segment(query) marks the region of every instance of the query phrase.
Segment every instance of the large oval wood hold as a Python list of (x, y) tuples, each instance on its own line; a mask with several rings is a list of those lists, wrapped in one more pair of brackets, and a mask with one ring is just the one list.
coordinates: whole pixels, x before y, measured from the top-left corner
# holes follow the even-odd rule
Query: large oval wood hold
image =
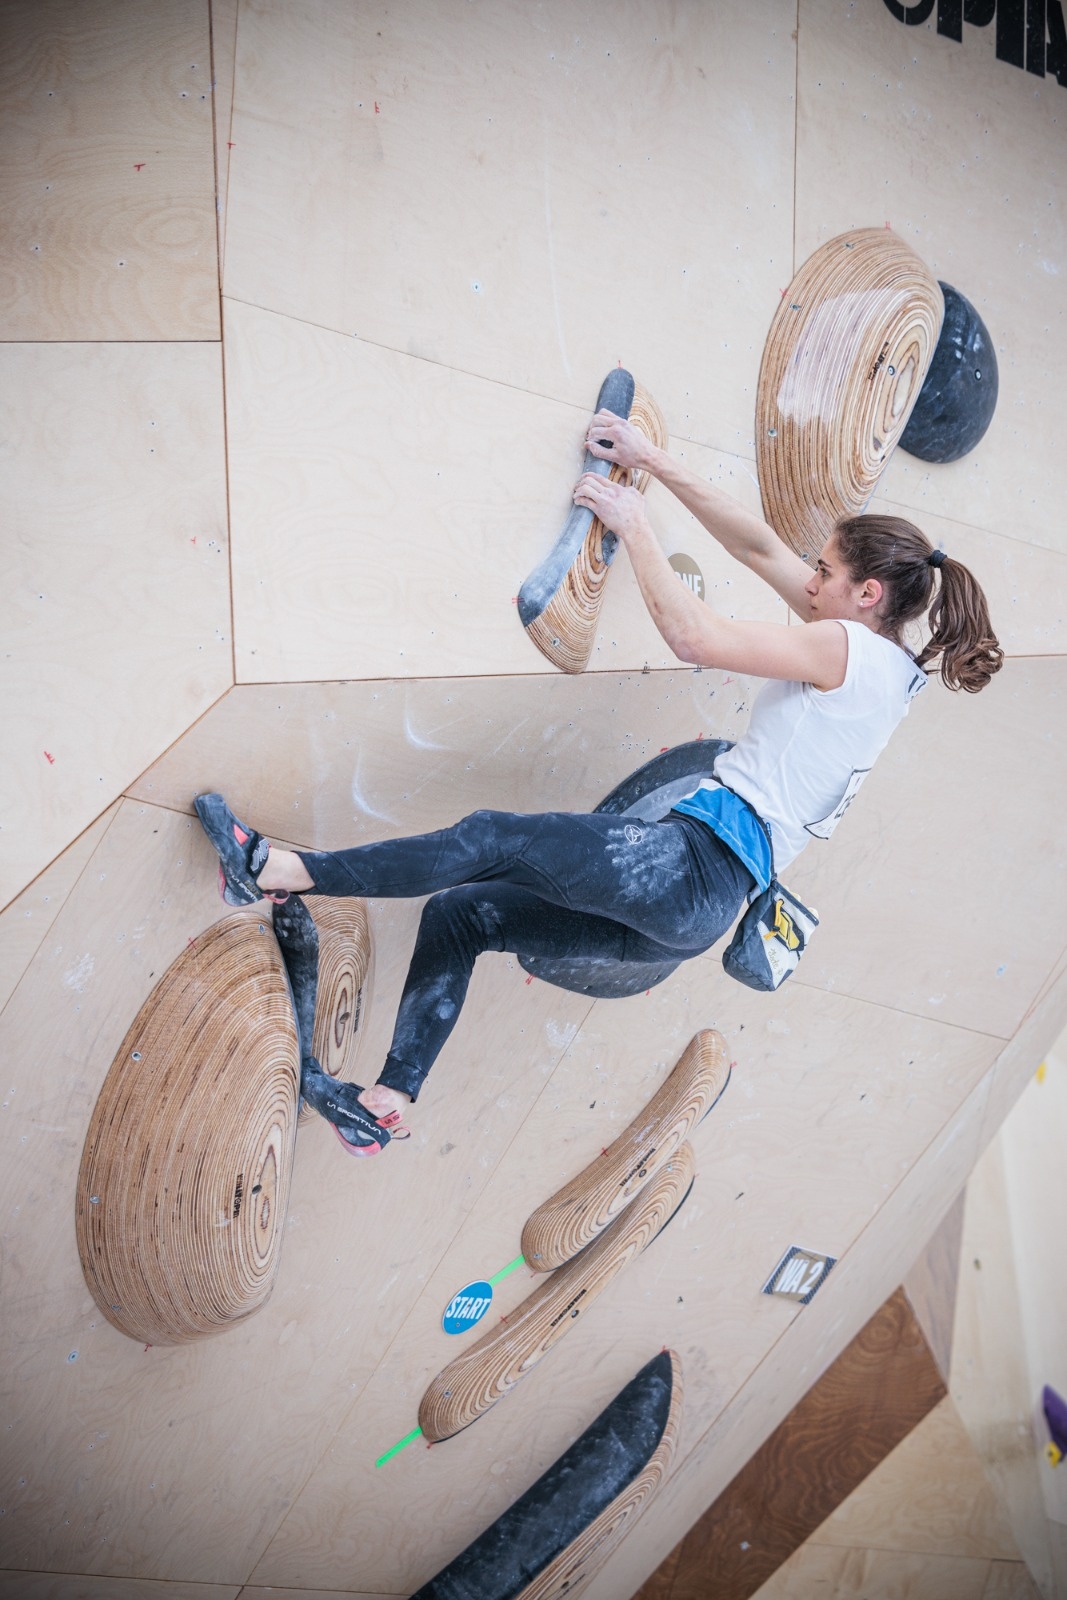
[(681, 1426), (683, 1391), (680, 1361), (673, 1351), (665, 1350), (642, 1368), (571, 1447), (481, 1535), (415, 1593), (411, 1600), (554, 1600), (576, 1595), (629, 1533), (670, 1470)]
[(502, 1399), (545, 1357), (632, 1258), (647, 1246), (673, 1217), (694, 1184), (695, 1160), (691, 1145), (684, 1142), (635, 1202), (585, 1250), (541, 1284), (516, 1310), (448, 1365), (427, 1387), (417, 1415), (424, 1437), (437, 1443), (461, 1431)]
[(171, 965), (140, 1009), (107, 1074), (93, 1113), (81, 1161), (76, 1198), (77, 1241), (86, 1283), (107, 1320), (132, 1339), (156, 1345), (182, 1343), (222, 1331), (262, 1306), (273, 1286), (289, 1192), (296, 1133), (300, 1071), (297, 1038), (281, 956), (269, 922), (254, 910), (230, 914), (201, 934)]
[(906, 243), (887, 229), (860, 229), (836, 237), (816, 250), (793, 279), (772, 320), (761, 363), (756, 408), (757, 467), (765, 518), (796, 553), (816, 558), (841, 517), (863, 512), (917, 400), (938, 340), (945, 308), (940, 287), (924, 263)]
[(605, 1152), (529, 1216), (521, 1236), (522, 1251), (528, 1265), (535, 1271), (550, 1271), (564, 1264), (600, 1234), (668, 1162), (691, 1130), (723, 1093), (730, 1075), (725, 1040), (716, 1030), (703, 1030), (694, 1036), (673, 1071), (639, 1114)]

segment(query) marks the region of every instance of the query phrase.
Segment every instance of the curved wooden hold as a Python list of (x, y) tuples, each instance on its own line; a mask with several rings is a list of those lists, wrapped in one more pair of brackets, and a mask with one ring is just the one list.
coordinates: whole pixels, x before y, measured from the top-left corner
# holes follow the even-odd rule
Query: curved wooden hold
[(793, 279), (772, 320), (761, 363), (756, 408), (757, 465), (765, 518), (797, 553), (816, 558), (840, 517), (863, 512), (919, 395), (940, 334), (944, 308), (941, 289), (925, 264), (902, 240), (886, 229), (860, 229), (836, 237), (815, 251)]
[(370, 933), (366, 901), (356, 898), (332, 899), (312, 896), (308, 904), (319, 935), (318, 993), (315, 1014), (312, 1053), (327, 1074), (336, 1078), (350, 1078), (358, 1048), (360, 1027), (366, 1006), (371, 953)]
[(463, 1430), (503, 1398), (542, 1360), (621, 1270), (667, 1225), (690, 1191), (695, 1177), (695, 1160), (691, 1145), (683, 1143), (646, 1189), (643, 1195), (584, 1251), (540, 1285), (513, 1313), (446, 1367), (429, 1385), (420, 1404), (418, 1420), (425, 1438), (437, 1443)]
[(77, 1242), (86, 1283), (105, 1317), (122, 1332), (144, 1344), (176, 1344), (218, 1333), (255, 1311), (268, 1298), (275, 1278), (293, 1165), (300, 1072), (298, 1041), (281, 957), (268, 921), (252, 910), (229, 914), (198, 937), (171, 965), (141, 1007), (110, 1067), (92, 1115), (80, 1166), (76, 1199)]
[[(371, 948), (366, 903), (360, 899), (321, 899), (311, 904), (294, 892), (283, 903), (272, 906), (272, 919), (290, 984), (302, 1060), (312, 1058), (333, 1078), (348, 1078), (358, 1047), (358, 1033), (364, 1007)], [(301, 1101), (300, 1120), (311, 1116), (311, 1106)]]
[[(587, 508), (574, 506), (550, 555), (523, 584), (518, 597), (519, 616), (530, 638), (545, 657), (567, 673), (577, 673), (585, 669), (592, 651), (607, 572), (617, 548), (617, 540)], [(653, 398), (621, 367), (608, 374), (598, 396), (597, 409), (607, 409), (627, 418), (657, 445), (664, 447), (668, 439), (664, 420)], [(643, 492), (650, 476), (646, 473), (634, 474), (586, 453), (582, 471), (594, 471), (615, 481), (632, 478), (634, 486)]]
[(637, 1521), (670, 1470), (681, 1426), (683, 1399), (681, 1364), (674, 1351), (665, 1350), (642, 1368), (569, 1449), (485, 1531), (411, 1598), (420, 1600), (544, 1600), (569, 1599), (596, 1573)]
[(684, 1139), (723, 1093), (730, 1076), (725, 1040), (716, 1030), (701, 1030), (690, 1042), (674, 1069), (640, 1113), (608, 1149), (531, 1215), (522, 1231), (522, 1252), (533, 1271), (551, 1271), (567, 1262), (602, 1232), (674, 1155)]

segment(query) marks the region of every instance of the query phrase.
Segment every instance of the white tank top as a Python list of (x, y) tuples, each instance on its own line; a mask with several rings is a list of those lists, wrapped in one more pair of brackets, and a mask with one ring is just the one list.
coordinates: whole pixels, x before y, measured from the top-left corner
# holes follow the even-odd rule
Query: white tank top
[(926, 685), (926, 674), (903, 649), (858, 622), (842, 621), (849, 642), (845, 681), (835, 690), (821, 691), (804, 682), (769, 680), (757, 696), (746, 733), (714, 765), (714, 776), (750, 804), (768, 824), (772, 836), (775, 873), (783, 872), (812, 836), (827, 840), (917, 693)]

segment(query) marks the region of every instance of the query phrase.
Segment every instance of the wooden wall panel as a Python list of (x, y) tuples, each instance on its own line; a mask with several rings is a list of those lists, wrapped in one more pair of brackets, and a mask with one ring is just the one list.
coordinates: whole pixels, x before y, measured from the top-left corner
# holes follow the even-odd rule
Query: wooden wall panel
[(973, 1558), (920, 1555), (897, 1551), (837, 1549), (812, 1542), (805, 1545), (795, 1558), (758, 1591), (758, 1600), (809, 1600), (816, 1594), (820, 1600), (854, 1600), (858, 1596), (892, 1596), (894, 1600), (983, 1600), (993, 1563)]
[(1054, 79), (1018, 70), (994, 56), (995, 26), (964, 26), (962, 44), (937, 33), (933, 20), (924, 28), (903, 26), (883, 4), (855, 6), (848, 0), (799, 0), (796, 208), (796, 252), (801, 260), (823, 241), (853, 226), (888, 223), (920, 253), (934, 272), (970, 298), (985, 319), (996, 349), (1000, 376), (999, 404), (988, 434), (973, 453), (950, 465), (928, 464), (898, 450), (888, 465), (880, 493), (898, 504), (926, 510), (1064, 553), (1058, 414), (1047, 379), (1067, 362), (1067, 313), (1061, 284), (1067, 265), (1067, 215), (1061, 202), (1065, 141), (1064, 91)]
[(1065, 948), (1009, 1046), (1001, 1055), (998, 1061), (987, 1104), (982, 1142), (983, 1149), (988, 1145), (1028, 1084), (1041, 1060), (1067, 1028), (1067, 950)]
[(3, 560), (7, 638), (1, 670), (4, 764), (0, 793), (3, 822), (0, 906), (21, 889), (105, 809), (132, 779), (193, 722), (232, 681), (221, 392), (219, 351), (211, 346), (172, 343), (164, 345), (8, 345), (2, 349), (5, 445), (2, 514), (9, 533)]
[[(534, 12), (512, 0), (459, 0), (394, 10), (380, 1), (354, 8), (338, 0), (257, 0), (241, 7), (225, 287), (226, 295), (526, 391), (587, 405), (606, 369), (622, 356), (661, 403), (672, 431), (751, 457), (754, 383), (766, 325), (792, 270), (789, 203), (794, 158), (795, 0), (771, 0), (757, 9), (733, 0), (709, 11), (659, 1), (609, 14), (590, 0), (573, 0)], [(329, 107), (329, 115), (308, 122), (307, 106)]]
[(229, 177), (232, 142), (232, 115), (239, 0), (210, 0), (212, 68), (214, 107), (214, 129), (219, 279), (220, 290), (223, 275)]
[(951, 1398), (947, 1396), (925, 1418), (813, 1533), (813, 1543), (859, 1549), (882, 1549), (921, 1554), (1020, 1561), (1007, 1513), (989, 1478)]
[[(884, 1197), (852, 1248), (842, 1255), (825, 1287), (759, 1360), (754, 1381), (734, 1386), (727, 1381), (718, 1408), (698, 1419), (692, 1434), (682, 1440), (685, 1457), (661, 1492), (655, 1524), (636, 1528), (627, 1544), (625, 1562), (611, 1561), (590, 1586), (587, 1600), (613, 1600), (651, 1573), (729, 1482), (893, 1290), (913, 1260), (914, 1240), (928, 1229), (930, 1216), (944, 1213), (974, 1162), (988, 1084), (988, 1076), (964, 1099), (897, 1184)], [(751, 1316), (725, 1336), (717, 1306), (707, 1314), (716, 1337), (711, 1356), (712, 1370), (717, 1373), (721, 1347), (751, 1337)], [(809, 1116), (802, 1124), (808, 1129), (819, 1119)], [(747, 1145), (757, 1160), (751, 1133)], [(775, 1160), (767, 1153), (768, 1171)]]
[(107, 1577), (21, 1571), (0, 1571), (0, 1600), (238, 1600), (242, 1592), (239, 1585), (168, 1583)]
[(1043, 1469), (1033, 1425), (1036, 1396), (1030, 1384), (1001, 1143), (997, 1139), (985, 1152), (968, 1182), (959, 1291), (950, 1384), (952, 1398), (1008, 1516), (1015, 1541), (1043, 1594), (1055, 1593), (1056, 1556), (1042, 1498), (1041, 1473)]
[(0, 915), (0, 1011), (7, 1002), (66, 900), (76, 884), (114, 815), (116, 807), (111, 807), (94, 823), (20, 895)]
[[(1009, 1039), (1056, 970), (1057, 879), (1044, 870), (1058, 839), (1057, 795), (1067, 784), (1067, 759), (1056, 733), (1067, 688), (1067, 667), (1057, 658), (1011, 662), (981, 696), (949, 695), (934, 684), (919, 699), (829, 845), (814, 841), (789, 870), (788, 882), (824, 919), (796, 982), (896, 1006)], [(255, 808), (260, 828), (326, 848), (442, 825), (481, 804), (535, 810), (593, 805), (623, 774), (667, 745), (699, 735), (734, 737), (746, 721), (753, 687), (722, 673), (683, 671), (618, 678), (605, 674), (577, 680), (555, 675), (523, 680), (240, 688), (135, 785), (134, 793), (158, 803), (186, 808), (199, 788), (223, 787), (238, 807)], [(1011, 786), (988, 780), (991, 768), (1013, 774)], [(1024, 831), (1013, 822), (1020, 805), (1029, 819)], [(592, 725), (605, 729), (590, 744)]]
[[(686, 1374), (686, 1413), (680, 1450), (684, 1459), (716, 1420), (734, 1414), (752, 1452), (763, 1404), (788, 1410), (791, 1381), (806, 1389), (818, 1374), (818, 1356), (784, 1353), (833, 1307), (831, 1340), (841, 1338), (856, 1301), (837, 1285), (852, 1247), (868, 1255), (867, 1232), (908, 1166), (902, 1139), (949, 1175), (973, 1152), (976, 1125), (949, 1138), (937, 1132), (993, 1059), (991, 1040), (796, 988), (782, 993), (776, 1011), (760, 1013), (712, 956), (689, 964), (661, 987), (631, 1000), (598, 1003), (572, 1035), (559, 1068), (537, 1099), (462, 1229), (422, 1283), (398, 1336), (251, 1576), (256, 1583), (334, 1585), (358, 1569), (366, 1582), (399, 1592), (414, 1588), (476, 1535), (564, 1449), (641, 1362), (641, 1352), (667, 1343), (678, 1351)], [(594, 1158), (644, 1103), (701, 1021), (719, 1026), (738, 1062), (721, 1102), (693, 1134), (697, 1181), (681, 1214), (568, 1334), (566, 1354), (557, 1353), (477, 1425), (429, 1451), (417, 1443), (375, 1473), (373, 1459), (412, 1428), (424, 1386), (454, 1352), (438, 1321), (452, 1294), (467, 1281), (492, 1274), (514, 1257), (523, 1221), (535, 1204)], [(842, 1256), (824, 1291), (804, 1311), (760, 1294), (762, 1283), (792, 1242)], [(453, 1092), (451, 1051), (432, 1076), (411, 1120), (417, 1131), (447, 1112)], [(520, 1270), (501, 1283), (491, 1315), (508, 1315), (533, 1285)], [(644, 1542), (639, 1526), (627, 1540), (604, 1596), (616, 1597)], [(702, 1499), (680, 1532), (707, 1506), (709, 1461), (684, 1472)], [(790, 1378), (764, 1389), (762, 1370), (780, 1354)], [(390, 1528), (398, 1504), (413, 1534), (398, 1543)]]
[(717, 1600), (747, 1600), (945, 1396), (944, 1382), (903, 1291), (898, 1289), (854, 1338), (687, 1534), (672, 1568), (669, 1590), (654, 1579), (637, 1593), (634, 1600), (702, 1600), (712, 1588)]
[[(255, 681), (545, 672), (545, 662), (518, 622), (515, 600), (523, 581), (551, 550), (568, 513), (581, 464), (585, 427), (616, 346), (590, 367), (576, 404), (560, 403), (337, 332), (226, 300), (227, 390), (238, 680)], [(647, 507), (668, 554), (684, 550), (702, 568), (709, 595), (730, 614), (785, 620), (785, 607), (769, 589), (728, 557), (668, 492), (653, 485)], [(661, 666), (675, 659), (651, 624), (623, 551), (608, 576), (590, 672)], [(755, 475), (745, 460), (690, 447), (689, 462), (758, 510)], [(637, 352), (624, 344), (619, 355), (648, 386)], [(677, 407), (665, 417), (672, 431), (684, 425)]]
[[(439, 1262), (558, 1062), (590, 1003), (537, 984), (501, 958), (476, 974), (469, 1004), (412, 1137), (376, 1162), (353, 1162), (320, 1120), (301, 1129), (278, 1281), (270, 1303), (244, 1326), (202, 1346), (142, 1351), (109, 1327), (97, 1313), (82, 1280), (72, 1229), (75, 1178), (86, 1126), (108, 1066), (132, 1016), (170, 960), (223, 911), (207, 860), (190, 846), (198, 826), (189, 818), (126, 802), (0, 1020), (9, 1106), (0, 1122), (0, 1199), (6, 1219), (1, 1359), (11, 1394), (3, 1469), (4, 1545), (8, 1565), (181, 1581), (240, 1582), (397, 1334), (422, 1281)], [(364, 1050), (380, 1061), (410, 949), (416, 908), (377, 923), (375, 987)], [(342, 1589), (357, 1575), (338, 1574)]]
[(482, 806), (523, 811), (591, 809), (627, 774), (669, 745), (704, 737), (735, 737), (745, 724), (752, 680), (723, 681), (723, 674), (679, 669), (642, 675), (599, 674), (581, 681), (561, 674), (513, 679), (448, 679), (312, 685), (240, 686), (225, 698), (131, 787), (132, 794), (154, 804), (190, 811), (196, 793), (215, 788), (224, 791), (238, 814), (268, 834), (327, 849), (441, 827)]
[(7, 0), (0, 24), (0, 133), (8, 156), (0, 192), (6, 221), (7, 274), (0, 302), (0, 338), (10, 340), (217, 340), (220, 332), (216, 250), (208, 0), (95, 0), (90, 8), (74, 0)]
[[(1055, 925), (1059, 883), (1045, 865), (1055, 857), (1058, 810), (1054, 798), (1067, 782), (1067, 756), (1057, 730), (1067, 704), (1067, 661), (1054, 657), (1011, 661), (979, 696), (951, 695), (934, 683), (919, 697), (828, 846), (812, 844), (789, 870), (788, 883), (824, 919), (797, 981), (841, 990), (867, 999), (955, 1021), (1010, 1039), (1055, 966), (1060, 944), (1058, 928), (1050, 945), (1045, 929)], [(1028, 820), (1025, 830), (1015, 826), (1021, 808)]]
[[(1061, 1208), (1057, 1180), (1067, 1133), (1067, 1039), (1049, 1052), (1043, 1072), (1032, 1079), (1000, 1131), (1014, 1258), (1019, 1290), (1030, 1390), (1036, 1402), (1045, 1383), (1061, 1394), (1067, 1393), (1067, 1350), (1063, 1332), (1067, 1316), (1067, 1286), (1063, 1278), (1063, 1238), (1056, 1221)], [(1067, 1530), (1067, 1486), (1061, 1472), (1043, 1469), (1041, 1479), (1046, 1515)], [(1067, 1584), (1067, 1570), (1059, 1579)]]
[(903, 1286), (930, 1350), (943, 1376), (948, 1377), (951, 1360), (951, 1349), (960, 1267), (960, 1256), (965, 1196), (960, 1193), (933, 1234), (926, 1248), (903, 1279)]

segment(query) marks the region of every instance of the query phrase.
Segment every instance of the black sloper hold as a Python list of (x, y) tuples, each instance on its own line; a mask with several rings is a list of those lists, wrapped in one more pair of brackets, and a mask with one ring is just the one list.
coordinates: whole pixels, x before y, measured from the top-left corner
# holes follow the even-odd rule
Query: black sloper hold
[(665, 1350), (648, 1363), (621, 1391), (574, 1444), (482, 1534), (412, 1596), (412, 1600), (513, 1600), (603, 1512), (637, 1477), (661, 1442), (669, 1415), (673, 1380), (671, 1357)]
[(311, 1056), (318, 980), (319, 944), (317, 928), (304, 902), (298, 894), (291, 893), (285, 902), (272, 906), (273, 928), (282, 954), (289, 982), (302, 1059)]
[[(710, 777), (715, 759), (733, 746), (730, 740), (701, 740), (684, 743), (661, 753), (626, 777), (594, 808), (598, 812), (614, 815), (632, 814), (641, 820), (654, 821), (666, 815), (673, 803), (698, 786), (702, 778)], [(597, 998), (623, 998), (642, 993), (667, 979), (680, 966), (682, 958), (657, 962), (615, 962), (520, 955), (520, 964), (528, 973), (558, 987)]]
[(948, 283), (940, 283), (946, 305), (943, 326), (927, 376), (899, 442), (902, 449), (928, 462), (946, 463), (957, 460), (976, 447), (992, 420), (998, 397), (998, 365), (989, 332), (975, 307)]

